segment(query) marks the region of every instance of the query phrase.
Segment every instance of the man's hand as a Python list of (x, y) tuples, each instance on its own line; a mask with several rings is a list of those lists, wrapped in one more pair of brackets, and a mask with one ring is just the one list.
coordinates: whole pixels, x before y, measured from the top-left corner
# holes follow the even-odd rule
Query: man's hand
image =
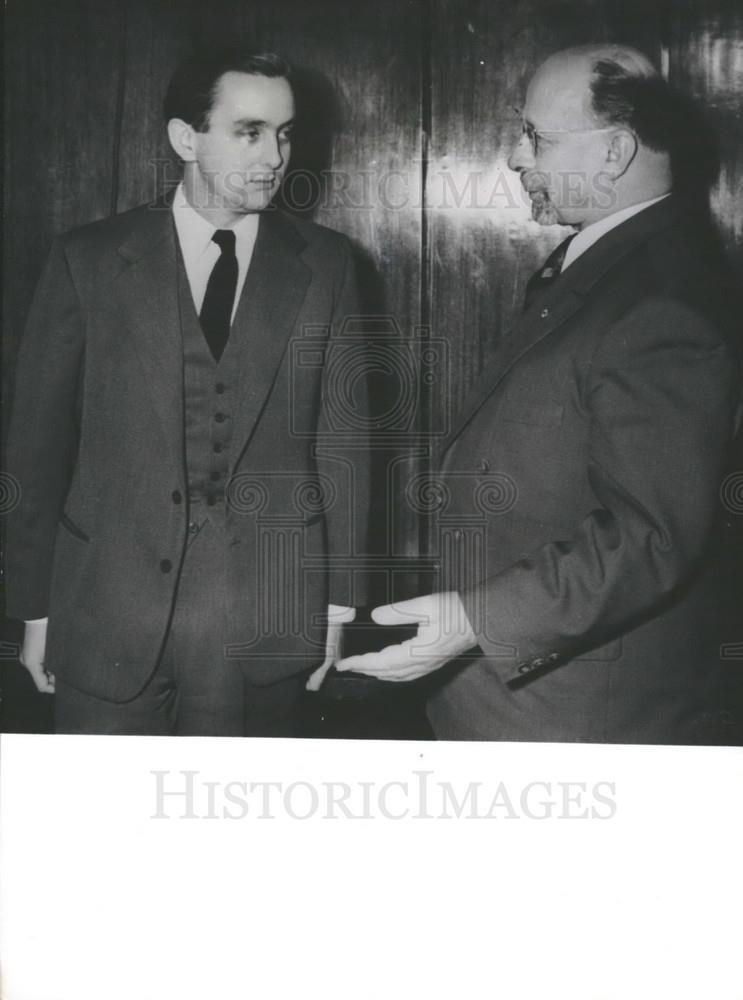
[(326, 640), (325, 658), (321, 666), (316, 669), (310, 676), (306, 684), (306, 690), (317, 691), (321, 686), (328, 671), (340, 658), (342, 650), (342, 633), (343, 625), (354, 621), (356, 613), (355, 609), (332, 605), (328, 606), (328, 626)]
[(55, 677), (44, 668), (47, 626), (47, 619), (40, 619), (36, 621), (29, 621), (25, 623), (25, 629), (23, 646), (19, 658), (21, 663), (29, 672), (38, 690), (43, 693), (54, 693), (55, 687)]
[(416, 636), (397, 645), (390, 645), (378, 652), (349, 657), (335, 664), (338, 671), (355, 671), (387, 681), (411, 681), (437, 670), (459, 655), (475, 646), (477, 642), (458, 592), (445, 592), (420, 597), (390, 605), (378, 607), (372, 611), (372, 617), (380, 625), (419, 625)]

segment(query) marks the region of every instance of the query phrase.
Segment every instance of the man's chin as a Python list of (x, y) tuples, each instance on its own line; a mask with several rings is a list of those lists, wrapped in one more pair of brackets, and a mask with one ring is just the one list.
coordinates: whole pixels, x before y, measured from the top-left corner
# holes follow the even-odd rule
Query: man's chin
[(547, 192), (536, 191), (530, 194), (531, 201), (532, 219), (542, 226), (557, 225), (561, 224), (556, 209)]
[(239, 210), (243, 214), (250, 214), (263, 211), (268, 208), (271, 203), (273, 198), (273, 193), (270, 196), (257, 198), (254, 196), (243, 201)]
[(241, 193), (240, 197), (233, 199), (231, 207), (233, 211), (239, 214), (249, 214), (263, 211), (270, 205), (277, 191), (275, 186), (260, 187), (256, 186)]

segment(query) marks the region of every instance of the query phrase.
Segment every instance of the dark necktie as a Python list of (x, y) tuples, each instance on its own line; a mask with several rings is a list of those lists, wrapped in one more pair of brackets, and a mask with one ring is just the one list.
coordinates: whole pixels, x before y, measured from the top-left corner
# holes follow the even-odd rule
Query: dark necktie
[(215, 360), (219, 361), (228, 341), (238, 276), (238, 264), (235, 252), (235, 234), (233, 230), (215, 230), (212, 240), (219, 246), (221, 253), (209, 277), (200, 315), (201, 326), (210, 350)]
[(576, 234), (572, 234), (560, 244), (552, 253), (541, 268), (530, 277), (526, 287), (524, 302), (524, 311), (528, 308), (537, 294), (554, 282), (560, 274), (568, 247)]

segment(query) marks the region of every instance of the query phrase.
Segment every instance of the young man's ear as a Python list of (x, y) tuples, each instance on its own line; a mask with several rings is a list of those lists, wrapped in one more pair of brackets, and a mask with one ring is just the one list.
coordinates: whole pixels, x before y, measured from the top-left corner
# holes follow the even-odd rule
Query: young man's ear
[(196, 159), (195, 146), (195, 131), (192, 126), (181, 119), (177, 118), (173, 118), (168, 121), (167, 126), (167, 130), (170, 143), (177, 156), (184, 162), (192, 162)]
[(611, 138), (606, 157), (607, 163), (606, 172), (615, 180), (621, 177), (626, 171), (632, 162), (637, 151), (637, 138), (630, 129), (618, 129)]

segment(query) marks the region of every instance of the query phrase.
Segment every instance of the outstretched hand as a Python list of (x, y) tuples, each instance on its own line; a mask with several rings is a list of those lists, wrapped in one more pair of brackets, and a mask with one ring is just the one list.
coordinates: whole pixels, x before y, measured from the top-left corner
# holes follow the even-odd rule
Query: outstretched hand
[(418, 625), (417, 636), (399, 644), (387, 646), (380, 651), (345, 658), (335, 664), (337, 672), (353, 671), (388, 681), (412, 681), (435, 671), (459, 655), (475, 646), (477, 642), (458, 592), (447, 592), (428, 595), (376, 608), (371, 612), (374, 621), (382, 625)]

